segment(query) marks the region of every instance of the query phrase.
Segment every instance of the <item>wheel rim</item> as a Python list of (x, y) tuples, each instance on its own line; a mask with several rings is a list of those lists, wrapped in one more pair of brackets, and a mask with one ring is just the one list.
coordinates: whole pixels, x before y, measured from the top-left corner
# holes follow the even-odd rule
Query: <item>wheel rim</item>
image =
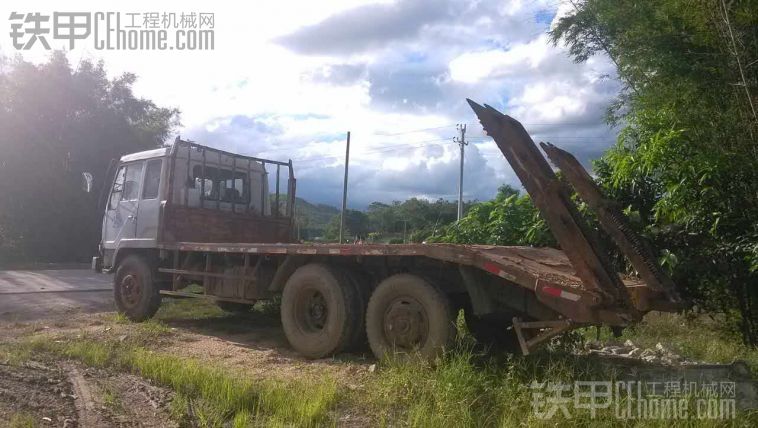
[(123, 277), (119, 285), (123, 304), (128, 308), (131, 308), (135, 306), (139, 303), (141, 297), (142, 289), (140, 282), (136, 276), (131, 274), (128, 274)]
[(317, 332), (323, 330), (328, 320), (329, 311), (325, 297), (320, 291), (309, 287), (301, 292), (296, 302), (295, 307), (297, 325), (302, 331), (310, 333)]
[(383, 327), (385, 336), (388, 342), (398, 350), (409, 351), (422, 347), (426, 341), (428, 336), (428, 318), (424, 307), (415, 299), (408, 297), (402, 297), (394, 300), (389, 304), (383, 318)]

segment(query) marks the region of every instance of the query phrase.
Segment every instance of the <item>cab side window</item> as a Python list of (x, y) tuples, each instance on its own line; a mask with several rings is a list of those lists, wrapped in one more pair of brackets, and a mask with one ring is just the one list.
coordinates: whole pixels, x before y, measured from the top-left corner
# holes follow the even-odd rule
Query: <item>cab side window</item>
[(137, 163), (129, 164), (126, 168), (125, 180), (123, 186), (123, 191), (121, 195), (121, 200), (137, 200), (139, 195), (140, 183), (142, 172), (142, 161)]
[(139, 193), (143, 162), (137, 162), (121, 166), (118, 171), (115, 178), (109, 201), (108, 209), (116, 209), (119, 201), (126, 200), (137, 200)]
[(113, 185), (113, 187), (110, 195), (108, 209), (115, 209), (118, 202), (121, 198), (123, 192), (125, 177), (126, 170), (126, 166), (121, 166), (117, 172)]
[(154, 159), (147, 162), (143, 190), (142, 199), (154, 199), (158, 197), (161, 174), (162, 159)]

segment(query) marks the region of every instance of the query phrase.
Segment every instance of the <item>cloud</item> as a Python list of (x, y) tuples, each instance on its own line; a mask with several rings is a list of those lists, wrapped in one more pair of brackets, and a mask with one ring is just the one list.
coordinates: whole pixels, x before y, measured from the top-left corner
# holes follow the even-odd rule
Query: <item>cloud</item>
[(564, 69), (569, 67), (570, 60), (560, 52), (549, 44), (546, 35), (542, 34), (531, 41), (515, 44), (506, 49), (498, 48), (463, 53), (449, 63), (451, 79), (469, 83), (474, 83), (487, 79), (496, 79), (514, 76), (522, 76), (536, 72), (544, 75), (548, 75), (559, 70), (559, 63)]
[[(551, 46), (545, 34), (554, 19), (566, 13), (545, 2), (511, 2), (506, 5), (498, 1), (440, 2), (431, 10), (428, 2), (403, 0), (394, 3), (363, 6), (337, 13), (318, 23), (300, 28), (276, 41), (296, 53), (323, 59), (323, 64), (305, 72), (303, 77), (311, 84), (363, 88), (366, 92), (366, 103), (361, 107), (370, 113), (357, 120), (370, 135), (366, 153), (356, 152), (351, 162), (350, 185), (350, 205), (361, 207), (375, 200), (387, 202), (412, 196), (453, 199), (457, 197), (458, 149), (451, 139), (455, 135), (454, 122), (469, 122), (470, 145), (466, 154), (464, 196), (470, 199), (489, 199), (503, 182), (519, 186), (518, 180), (492, 141), (484, 135), (464, 99), (468, 97), (491, 104), (522, 121), (536, 141), (550, 141), (571, 151), (587, 166), (612, 143), (616, 131), (608, 128), (602, 119), (619, 88), (614, 80), (601, 77), (614, 73), (612, 64), (601, 57), (584, 64), (574, 64), (562, 46)], [(342, 140), (333, 139), (328, 142), (304, 144), (300, 190), (318, 202), (338, 204), (341, 193)], [(398, 128), (390, 118), (399, 115), (410, 123), (404, 128), (419, 129), (424, 126), (420, 120), (414, 123), (413, 118), (441, 116), (448, 127), (418, 135), (392, 135)], [(401, 144), (397, 151), (381, 149)], [(413, 142), (430, 142), (419, 148)], [(432, 12), (421, 13), (423, 6)]]
[[(111, 77), (130, 70), (140, 76), (134, 88), (136, 94), (182, 110), (182, 137), (224, 149), (276, 160), (294, 160), (299, 195), (311, 201), (339, 205), (342, 188), (345, 133), (352, 130), (349, 205), (361, 209), (374, 200), (387, 202), (413, 197), (456, 199), (459, 149), (452, 141), (456, 123), (468, 123), (464, 189), (466, 199), (491, 199), (500, 183), (520, 184), (495, 144), (482, 131), (464, 98), (490, 104), (521, 121), (536, 141), (550, 141), (573, 152), (586, 166), (614, 141), (617, 130), (606, 127), (602, 116), (620, 88), (614, 77), (614, 66), (602, 55), (582, 64), (573, 63), (562, 46), (551, 46), (544, 34), (571, 6), (551, 0), (378, 0), (366, 5), (363, 0), (295, 1), (208, 4), (197, 0), (188, 0), (183, 9), (216, 12), (216, 50), (204, 52), (133, 52), (78, 49), (68, 53), (73, 65), (84, 58), (103, 59)], [(67, 10), (101, 11), (102, 5), (94, 0), (72, 0)], [(124, 13), (152, 9), (152, 1), (139, 0), (113, 10)], [(51, 1), (37, 7), (43, 14), (61, 7)], [(45, 50), (23, 53), (34, 60), (45, 60)], [(0, 48), (11, 54), (8, 35), (0, 35)], [(0, 5), (0, 16), (8, 16), (7, 6)]]
[(324, 83), (334, 85), (353, 85), (365, 78), (367, 67), (366, 63), (340, 63), (338, 64), (331, 64), (322, 66), (311, 72), (306, 74), (306, 78), (315, 84)]
[(412, 39), (426, 26), (432, 23), (439, 22), (449, 17), (449, 5), (447, 1), (433, 0), (402, 0), (395, 3), (385, 4), (372, 4), (348, 10), (331, 16), (317, 24), (303, 27), (290, 34), (277, 38), (276, 41), (296, 52), (306, 54), (348, 54), (364, 52), (382, 47), (391, 41)]

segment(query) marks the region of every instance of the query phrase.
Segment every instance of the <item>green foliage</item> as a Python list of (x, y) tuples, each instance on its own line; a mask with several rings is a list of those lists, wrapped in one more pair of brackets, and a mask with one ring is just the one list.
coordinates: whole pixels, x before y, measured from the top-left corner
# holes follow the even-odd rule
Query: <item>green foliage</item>
[[(37, 65), (18, 59), (10, 61), (0, 58), (0, 149), (2, 155), (0, 167), (0, 260), (66, 261), (88, 259), (94, 252), (99, 239), (101, 211), (97, 209), (97, 198), (103, 185), (110, 160), (123, 154), (156, 147), (162, 144), (177, 123), (178, 111), (159, 107), (151, 101), (135, 97), (131, 89), (137, 77), (130, 72), (111, 80), (107, 78), (103, 63), (94, 64), (84, 59), (73, 69), (62, 52), (54, 52), (47, 63)], [(94, 187), (91, 193), (82, 192), (82, 172), (90, 172), (94, 177)]]
[[(348, 210), (345, 225), (345, 236), (351, 239), (358, 236), (370, 242), (381, 242), (400, 243), (405, 242), (420, 243), (438, 237), (445, 226), (455, 221), (457, 216), (457, 202), (448, 201), (441, 199), (431, 202), (423, 199), (411, 198), (403, 202), (395, 201), (390, 204), (375, 202), (371, 203), (365, 213), (360, 211)], [(324, 237), (330, 240), (336, 240), (339, 234), (339, 213), (335, 213), (326, 227)], [(464, 203), (464, 213), (467, 208), (472, 203)]]
[(495, 199), (477, 204), (471, 207), (467, 215), (458, 222), (447, 227), (438, 241), (465, 244), (521, 245), (546, 246), (556, 244), (546, 224), (533, 204), (529, 195), (520, 195), (517, 190), (507, 185), (500, 187)]
[(662, 250), (662, 259), (685, 295), (702, 307), (724, 313), (737, 322), (746, 341), (758, 344), (758, 174), (758, 116), (755, 111), (758, 106), (758, 3), (754, 0), (731, 2), (712, 0), (697, 2), (682, 0), (648, 0), (644, 1), (586, 0), (577, 3), (574, 11), (562, 19), (551, 32), (552, 41), (565, 43), (576, 61), (584, 61), (597, 52), (606, 53), (616, 64), (619, 77), (627, 85), (611, 113), (611, 120), (625, 125), (617, 143), (596, 166), (598, 181), (605, 190), (623, 204), (637, 220), (640, 228)]
[[(353, 240), (359, 237), (365, 238), (369, 231), (369, 219), (366, 213), (361, 211), (347, 209), (345, 215), (344, 228), (343, 235), (345, 239)], [(324, 237), (330, 240), (335, 240), (339, 238), (340, 218), (340, 213), (332, 217), (331, 221), (327, 224)]]
[[(431, 202), (423, 199), (411, 198), (403, 202), (396, 201), (391, 204), (375, 202), (369, 206), (367, 212), (369, 219), (371, 230), (387, 234), (406, 234), (407, 241), (419, 243), (438, 235), (444, 226), (457, 220), (457, 202), (440, 199)], [(464, 203), (464, 212), (470, 207), (472, 203)]]
[(312, 204), (302, 198), (296, 197), (295, 208), (295, 217), (296, 225), (299, 229), (300, 237), (305, 240), (317, 237), (323, 237), (327, 226), (334, 216), (340, 214), (337, 208), (324, 204)]

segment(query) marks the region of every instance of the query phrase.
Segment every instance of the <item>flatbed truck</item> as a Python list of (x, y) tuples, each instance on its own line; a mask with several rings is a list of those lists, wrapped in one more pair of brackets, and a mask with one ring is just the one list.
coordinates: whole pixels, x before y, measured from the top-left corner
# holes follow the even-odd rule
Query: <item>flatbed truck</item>
[[(542, 149), (563, 172), (560, 181), (520, 122), (489, 107), (468, 101), (488, 135), (493, 138), (545, 219), (561, 249), (480, 245), (300, 243), (296, 240), (294, 222), (296, 182), (292, 163), (240, 155), (179, 139), (168, 147), (126, 155), (119, 160), (106, 202), (99, 254), (93, 258), (93, 269), (114, 273), (114, 299), (118, 310), (134, 321), (143, 321), (155, 315), (163, 296), (211, 298), (227, 311), (245, 311), (258, 301), (280, 297), (282, 327), (291, 346), (306, 358), (320, 358), (368, 346), (379, 359), (389, 353), (417, 353), (431, 359), (454, 340), (456, 315), (463, 309), (469, 330), (480, 341), (490, 345), (509, 347), (527, 354), (546, 340), (575, 328), (602, 324), (620, 329), (638, 321), (649, 310), (674, 310), (682, 303), (671, 280), (659, 268), (649, 246), (626, 223), (626, 219), (613, 201), (608, 200), (573, 156), (549, 144)], [(639, 275), (633, 277), (619, 275), (612, 267), (596, 233), (585, 224), (571, 198), (572, 190), (594, 210), (600, 225), (625, 254)], [(188, 286), (200, 284), (202, 292)]]

